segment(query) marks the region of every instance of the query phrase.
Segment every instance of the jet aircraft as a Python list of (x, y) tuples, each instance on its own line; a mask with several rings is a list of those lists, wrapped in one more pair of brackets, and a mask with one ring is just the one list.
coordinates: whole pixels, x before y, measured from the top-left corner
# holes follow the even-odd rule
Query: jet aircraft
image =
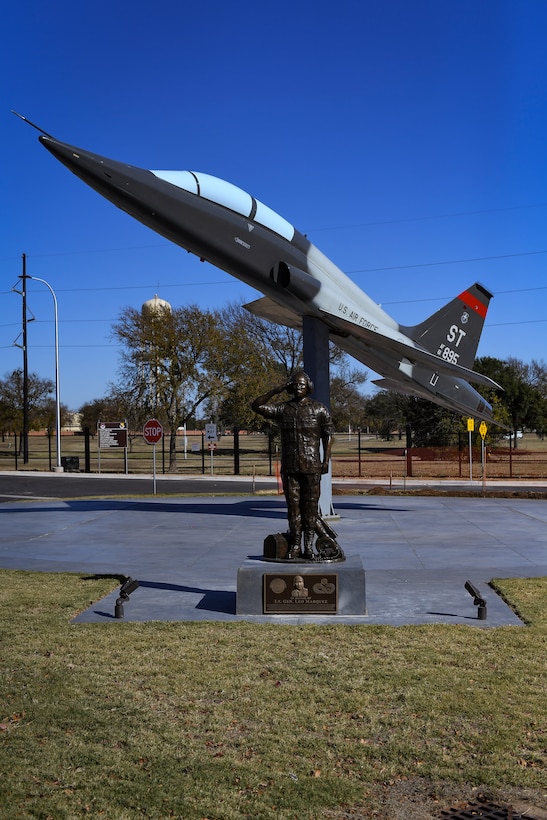
[(125, 212), (168, 239), (260, 291), (264, 296), (246, 306), (252, 313), (277, 323), (300, 328), (304, 316), (314, 317), (327, 325), (330, 338), (342, 349), (384, 378), (373, 382), (383, 388), (422, 397), (464, 415), (492, 421), (492, 407), (469, 382), (501, 389), (493, 380), (472, 370), (480, 337), (492, 293), (476, 282), (423, 322), (415, 326), (403, 326), (393, 319), (287, 220), (239, 187), (209, 174), (192, 171), (147, 170), (104, 157), (60, 141), (18, 114), (42, 133), (38, 141), (77, 176)]

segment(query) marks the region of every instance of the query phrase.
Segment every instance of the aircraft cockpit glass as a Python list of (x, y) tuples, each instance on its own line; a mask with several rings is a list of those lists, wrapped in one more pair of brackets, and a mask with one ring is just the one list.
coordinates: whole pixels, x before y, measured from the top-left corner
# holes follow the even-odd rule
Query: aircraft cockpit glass
[(253, 220), (288, 240), (292, 240), (295, 230), (293, 226), (277, 213), (236, 186), (221, 179), (208, 174), (186, 171), (161, 171), (157, 170), (151, 172), (157, 177), (189, 192), (216, 203)]
[(255, 200), (256, 204), (256, 213), (254, 217), (255, 221), (280, 235), (289, 241), (293, 239), (295, 231), (294, 227), (287, 221), (270, 208), (259, 201)]
[(252, 197), (241, 189), (234, 185), (223, 180), (207, 174), (201, 173), (195, 173), (198, 183), (200, 196), (230, 209), (246, 217), (250, 216), (252, 208)]
[(199, 194), (197, 180), (195, 175), (188, 171), (165, 171), (157, 170), (151, 172), (157, 177), (189, 192), (196, 195)]

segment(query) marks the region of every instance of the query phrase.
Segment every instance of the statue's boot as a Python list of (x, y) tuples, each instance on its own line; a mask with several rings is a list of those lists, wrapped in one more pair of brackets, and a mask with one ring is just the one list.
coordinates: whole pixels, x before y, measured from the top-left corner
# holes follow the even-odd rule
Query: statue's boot
[(313, 551), (314, 531), (304, 531), (304, 546), (303, 557), (308, 560), (314, 560), (315, 556)]
[(297, 533), (290, 533), (289, 546), (289, 550), (287, 554), (287, 559), (293, 560), (301, 557), (301, 550), (300, 546), (301, 540), (301, 533), (295, 532)]

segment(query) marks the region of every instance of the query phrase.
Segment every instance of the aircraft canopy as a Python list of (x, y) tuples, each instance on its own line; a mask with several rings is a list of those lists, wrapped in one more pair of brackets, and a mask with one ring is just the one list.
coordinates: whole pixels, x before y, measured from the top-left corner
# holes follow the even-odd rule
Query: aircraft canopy
[(191, 193), (216, 203), (258, 223), (290, 241), (294, 237), (295, 229), (291, 224), (274, 211), (238, 187), (226, 181), (208, 174), (186, 171), (164, 171), (156, 170), (151, 172), (159, 178)]

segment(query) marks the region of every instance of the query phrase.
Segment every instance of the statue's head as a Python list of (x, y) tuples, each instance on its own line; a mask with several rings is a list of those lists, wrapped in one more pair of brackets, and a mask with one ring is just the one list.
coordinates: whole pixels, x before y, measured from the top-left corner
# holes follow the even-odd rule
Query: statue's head
[(293, 373), (288, 387), (287, 391), (296, 398), (302, 398), (312, 393), (314, 388), (313, 382), (305, 371), (300, 370)]

